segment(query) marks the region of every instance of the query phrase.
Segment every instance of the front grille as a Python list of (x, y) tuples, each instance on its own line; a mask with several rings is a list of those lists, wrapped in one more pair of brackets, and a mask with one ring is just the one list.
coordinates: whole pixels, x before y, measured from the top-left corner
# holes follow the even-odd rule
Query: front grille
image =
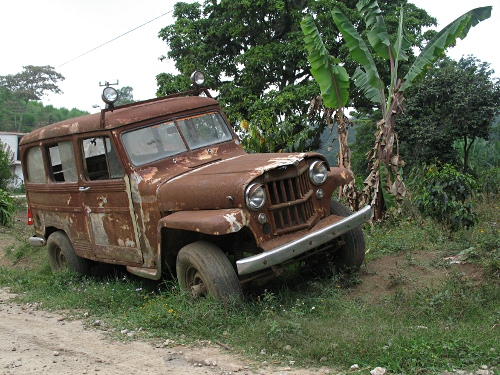
[(299, 176), (272, 181), (269, 181), (266, 185), (267, 194), (271, 204), (270, 208), (274, 222), (277, 236), (278, 235), (304, 228), (310, 227), (315, 220), (316, 216), (312, 201), (313, 191), (310, 187), (310, 184), (306, 168)]

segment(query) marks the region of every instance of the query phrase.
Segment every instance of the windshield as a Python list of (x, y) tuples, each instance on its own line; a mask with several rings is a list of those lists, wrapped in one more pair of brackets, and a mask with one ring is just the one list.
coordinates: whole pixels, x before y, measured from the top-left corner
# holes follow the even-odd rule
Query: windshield
[(135, 165), (141, 165), (184, 152), (227, 141), (232, 139), (232, 135), (226, 124), (220, 114), (214, 112), (175, 120), (153, 125), (147, 127), (134, 130), (123, 134), (122, 140), (127, 153), (131, 161)]

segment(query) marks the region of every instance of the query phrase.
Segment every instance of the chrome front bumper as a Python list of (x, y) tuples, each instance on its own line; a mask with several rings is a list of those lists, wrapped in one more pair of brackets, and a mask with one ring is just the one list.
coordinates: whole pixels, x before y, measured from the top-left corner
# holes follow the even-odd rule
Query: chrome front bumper
[(369, 221), (372, 215), (372, 209), (369, 205), (358, 211), (343, 219), (332, 224), (310, 233), (300, 238), (268, 251), (236, 261), (238, 275), (244, 275), (274, 266), (285, 262), (334, 239), (351, 230)]

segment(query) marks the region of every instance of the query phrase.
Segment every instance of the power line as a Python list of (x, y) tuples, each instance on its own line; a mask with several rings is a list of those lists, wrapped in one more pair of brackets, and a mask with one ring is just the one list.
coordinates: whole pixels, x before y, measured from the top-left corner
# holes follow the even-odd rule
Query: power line
[(170, 13), (174, 10), (171, 10), (153, 19), (122, 34), (98, 46), (74, 58), (62, 64), (57, 67), (58, 68), (67, 64), (88, 54), (120, 38), (152, 22), (159, 18), (160, 18)]

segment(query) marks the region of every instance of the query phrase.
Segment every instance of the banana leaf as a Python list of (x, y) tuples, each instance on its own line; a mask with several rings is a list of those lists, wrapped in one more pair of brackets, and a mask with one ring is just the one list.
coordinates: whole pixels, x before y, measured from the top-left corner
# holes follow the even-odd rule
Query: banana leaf
[(402, 91), (409, 87), (418, 78), (425, 73), (426, 69), (444, 54), (445, 50), (456, 42), (457, 38), (464, 39), (467, 35), (471, 27), (475, 26), (480, 22), (491, 17), (492, 6), (487, 6), (473, 9), (464, 14), (446, 26), (431, 39), (420, 53), (404, 78), (404, 83), (401, 88)]
[[(340, 10), (334, 9), (332, 12), (332, 16), (335, 23), (347, 44), (351, 57), (357, 62), (363, 66), (366, 80), (363, 81), (364, 87), (358, 86), (362, 88), (364, 92), (372, 92), (374, 89), (379, 91), (379, 97), (383, 97), (384, 86), (379, 76), (377, 68), (370, 52), (364, 41), (351, 23)], [(371, 86), (371, 88), (366, 86), (367, 85)]]
[(329, 108), (342, 108), (347, 104), (349, 91), (349, 77), (345, 68), (339, 65), (341, 60), (333, 58), (328, 52), (323, 43), (313, 19), (312, 15), (306, 15), (300, 24), (304, 35), (304, 40), (308, 54), (307, 58), (311, 66), (311, 73), (319, 85), (323, 99), (324, 105)]
[(356, 87), (360, 88), (367, 99), (374, 103), (382, 104), (382, 99), (380, 90), (374, 88), (367, 83), (367, 75), (365, 71), (361, 68), (357, 67), (352, 77)]

